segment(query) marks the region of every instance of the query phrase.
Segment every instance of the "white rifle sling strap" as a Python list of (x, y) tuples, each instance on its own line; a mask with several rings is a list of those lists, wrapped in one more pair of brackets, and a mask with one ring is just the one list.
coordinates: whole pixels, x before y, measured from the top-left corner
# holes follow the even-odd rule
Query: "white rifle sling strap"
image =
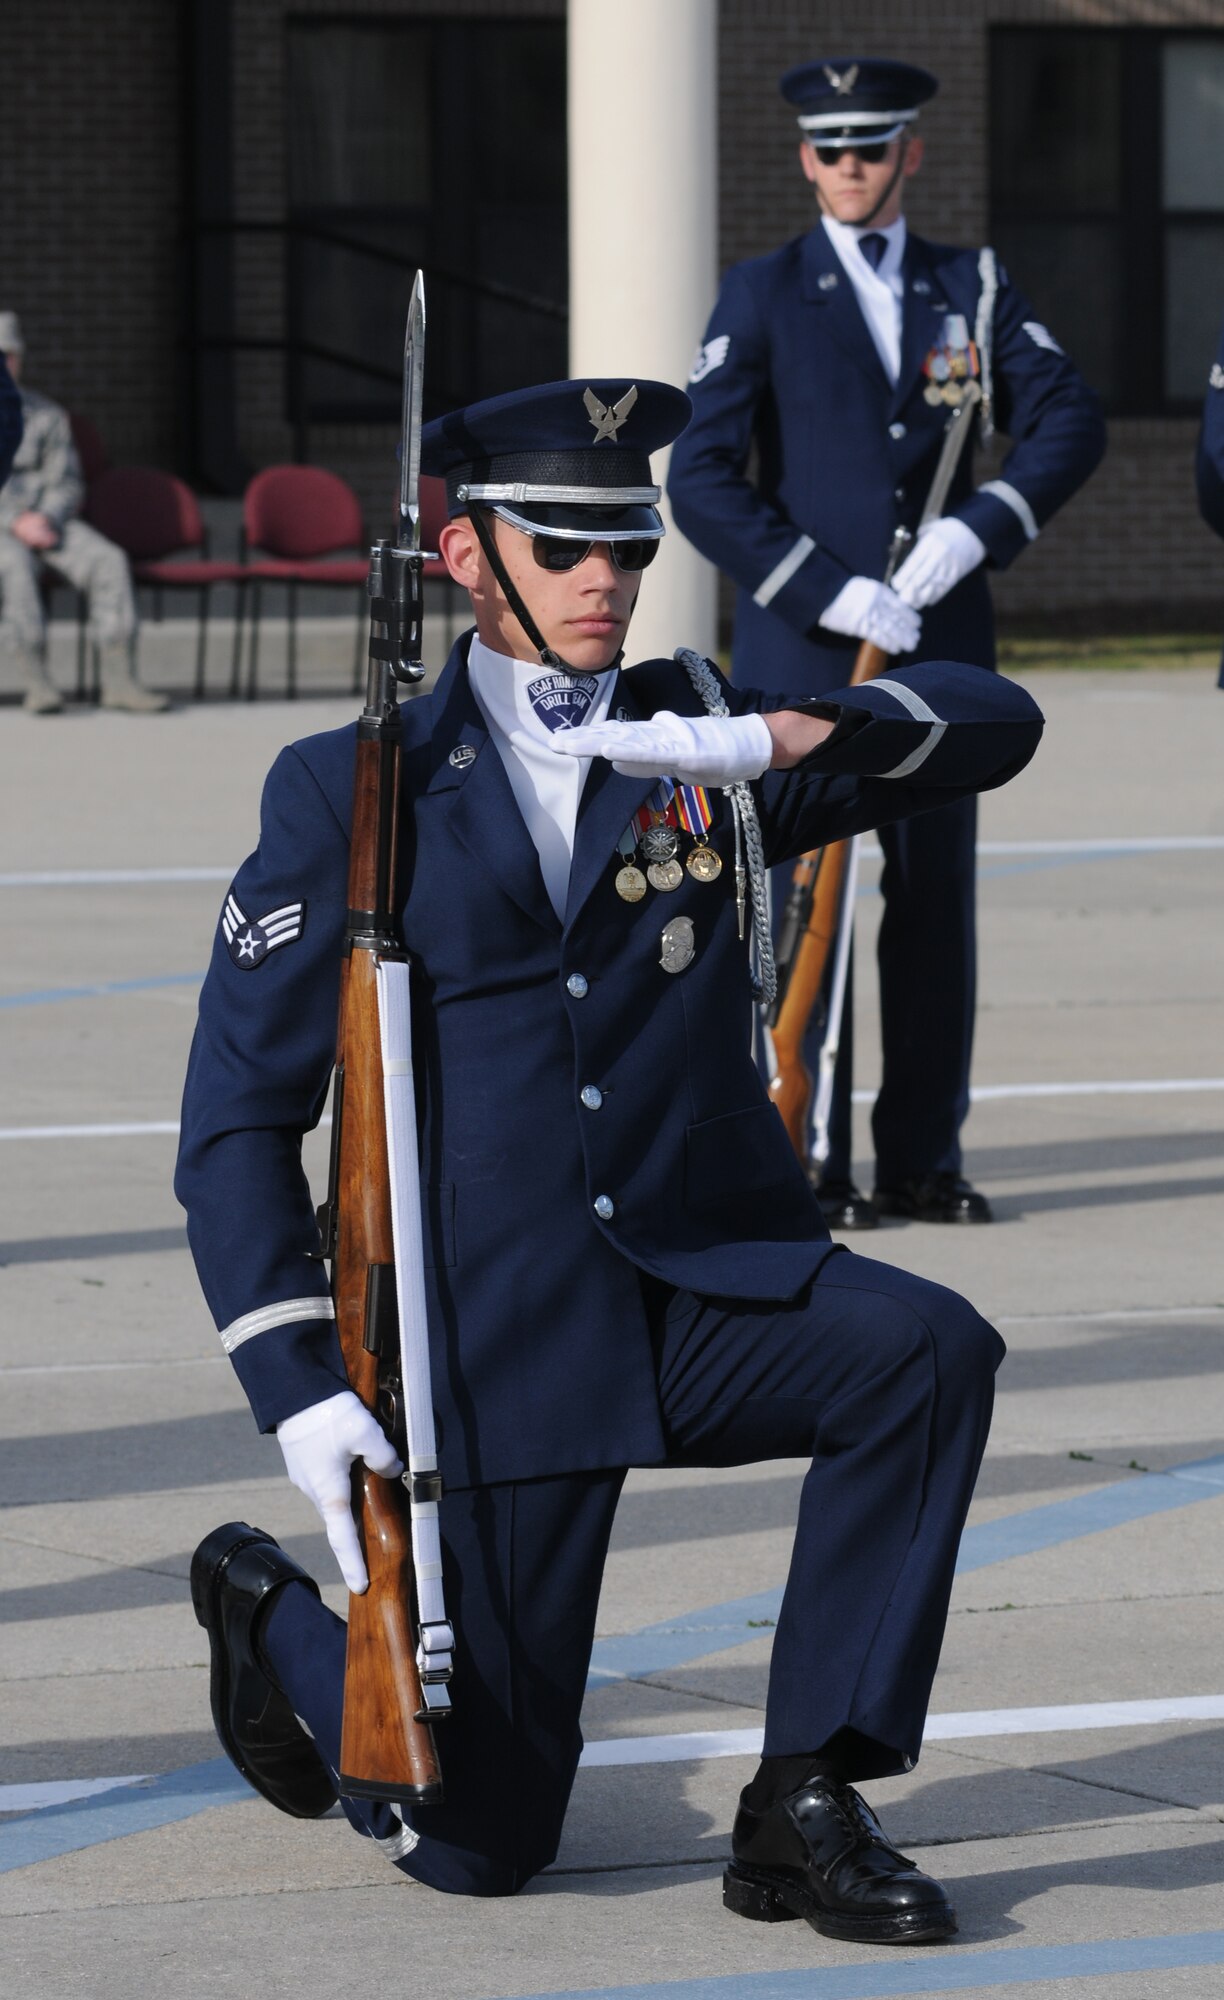
[(994, 434), (993, 358), (994, 316), (999, 282), (998, 265), (995, 250), (985, 245), (979, 254), (978, 269), (981, 287), (975, 325), (975, 343), (978, 349), (982, 398), (980, 433), (983, 442), (989, 442)]
[(829, 1121), (832, 1103), (835, 1068), (839, 1049), (854, 921), (860, 842), (859, 835), (850, 838), (843, 878), (837, 937), (825, 1032), (820, 1051), (817, 1088), (814, 1101), (812, 1157), (823, 1166), (829, 1157), (830, 1145)]
[(444, 1606), (438, 1500), (440, 1496), (424, 1284), (416, 1110), (411, 1043), (410, 969), (407, 961), (379, 958), (376, 968), (379, 1013), (408, 1468), (404, 1481), (410, 1496), (411, 1528), (420, 1631), (417, 1661), (426, 1709), (438, 1714), (450, 1708), (445, 1687), (453, 1668), (454, 1636)]

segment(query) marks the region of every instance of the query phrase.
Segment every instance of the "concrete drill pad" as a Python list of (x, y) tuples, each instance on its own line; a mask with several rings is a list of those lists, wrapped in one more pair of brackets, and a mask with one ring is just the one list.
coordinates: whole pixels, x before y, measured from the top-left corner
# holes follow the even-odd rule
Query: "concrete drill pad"
[[(19, 1462), (0, 1602), (28, 1676), (0, 1688), (8, 1783), (172, 1770), (216, 1755), (207, 1727), (206, 1647), (185, 1595), (185, 1567), (197, 1538), (222, 1518), (256, 1519), (327, 1579), (331, 1559), (309, 1511), (282, 1479), (276, 1445), (256, 1438), (196, 1290), (168, 1182), (172, 1137), (25, 1144), (7, 1153), (1, 1363), (83, 1371), (5, 1376)], [(33, 1967), (26, 1989), (42, 1995), (235, 1990), (332, 1993), (347, 1980), (359, 1921), (362, 1975), (401, 1979), (405, 1959), (455, 1999), (853, 1960), (803, 1926), (749, 1927), (720, 1912), (717, 1864), (749, 1758), (582, 1770), (562, 1862), (515, 1905), (460, 1904), (407, 1888), (342, 1826), (296, 1827), (254, 1800), (18, 1871), (5, 1882), (75, 1904), (63, 1916), (9, 1920), (5, 1962)], [(1083, 1494), (1218, 1451), (1218, 1188), (1224, 1181), (1224, 1094), (983, 1101), (970, 1120), (971, 1173), (995, 1197), (1002, 1221), (985, 1232), (890, 1226), (853, 1245), (959, 1287), (1002, 1321), (1010, 1347), (974, 1523)], [(913, 1778), (870, 1789), (896, 1839), (933, 1841), (926, 1864), (955, 1883), (971, 1945), (1220, 1926), (1216, 1726), (1180, 1724), (932, 1744)], [(983, 996), (976, 1075), (983, 1084), (1217, 1073), (1220, 857), (1199, 853), (1104, 862), (987, 856), (982, 871)], [(1207, 1502), (962, 1578), (933, 1705), (936, 1712), (1218, 1692), (1218, 1503)], [(254, 839), (258, 782), (282, 741), (353, 715), (342, 701), (195, 710), (170, 718), (154, 760), (155, 721), (77, 715), (58, 740), (23, 717), (0, 715), (3, 819), (26, 828), (53, 778), (64, 809), (40, 824), (38, 867), (233, 866)], [(1224, 701), (1198, 677), (1096, 678), (1035, 676), (1051, 725), (1042, 755), (1020, 783), (982, 801), (985, 840), (1224, 832), (1218, 780)], [(635, 1473), (628, 1484), (599, 1618), (601, 1635), (675, 1621), (782, 1581), (801, 1468), (784, 1464), (710, 1475)], [(0, 1072), (11, 1124), (174, 1118), (195, 997), (188, 985), (10, 1010)], [(9, 991), (189, 971), (204, 964), (224, 882), (4, 893), (0, 914), (13, 945)], [(593, 1687), (584, 1713), (587, 1739), (760, 1727), (771, 1643), (769, 1631), (650, 1680)], [(860, 1083), (871, 1082), (872, 980), (863, 974)], [(1219, 1969), (1162, 1977), (1160, 1991), (1215, 1991)], [(868, 966), (875, 898), (862, 899), (860, 966)], [(715, 1864), (670, 1866), (692, 1838)], [(321, 1181), (325, 1134), (307, 1149)]]

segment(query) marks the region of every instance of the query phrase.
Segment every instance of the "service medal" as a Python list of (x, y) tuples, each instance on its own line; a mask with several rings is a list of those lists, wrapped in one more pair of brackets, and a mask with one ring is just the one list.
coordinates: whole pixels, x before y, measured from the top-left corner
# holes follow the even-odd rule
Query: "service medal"
[(713, 882), (721, 873), (723, 864), (720, 857), (715, 850), (702, 842), (695, 846), (687, 857), (686, 866), (691, 876), (698, 881), (704, 883)]
[(639, 843), (642, 855), (648, 863), (668, 863), (676, 856), (679, 845), (679, 835), (673, 826), (663, 821), (647, 828), (642, 832)]
[(657, 890), (671, 892), (678, 888), (683, 881), (684, 871), (678, 860), (671, 858), (649, 865), (646, 872), (649, 883)]
[(929, 381), (923, 391), (924, 401), (931, 406), (941, 406), (943, 401), (942, 391), (938, 384), (933, 381)]
[(618, 895), (627, 902), (635, 903), (645, 896), (647, 889), (647, 879), (635, 865), (629, 864), (620, 869), (615, 878), (615, 887)]
[(943, 402), (950, 407), (954, 408), (959, 407), (964, 398), (964, 393), (958, 383), (949, 380), (944, 386), (941, 393)]
[(666, 972), (676, 974), (683, 971), (692, 961), (695, 954), (694, 931), (692, 920), (686, 916), (678, 916), (666, 925), (661, 936), (661, 955), (659, 963)]

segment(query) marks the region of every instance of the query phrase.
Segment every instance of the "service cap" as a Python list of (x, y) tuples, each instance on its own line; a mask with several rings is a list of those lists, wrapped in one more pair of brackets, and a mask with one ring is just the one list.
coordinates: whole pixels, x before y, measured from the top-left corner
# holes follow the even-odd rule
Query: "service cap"
[(453, 517), (478, 502), (523, 532), (608, 541), (660, 537), (665, 531), (657, 505), (662, 491), (652, 478), (649, 453), (672, 442), (690, 421), (691, 405), (685, 393), (665, 383), (625, 378), (580, 378), (518, 390), (467, 406), (425, 425), (421, 441), (421, 471), (446, 478), (448, 513)]
[(780, 79), (781, 94), (798, 109), (800, 129), (812, 145), (880, 144), (900, 136), (915, 121), (920, 106), (938, 92), (938, 80), (925, 69), (893, 59), (848, 57), (814, 61), (790, 68)]

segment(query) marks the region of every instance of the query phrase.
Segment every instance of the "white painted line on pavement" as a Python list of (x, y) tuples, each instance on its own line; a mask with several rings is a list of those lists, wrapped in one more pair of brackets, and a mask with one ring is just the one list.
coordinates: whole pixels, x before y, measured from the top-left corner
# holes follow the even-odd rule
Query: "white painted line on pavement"
[[(1214, 1078), (1078, 1081), (987, 1086), (976, 1087), (970, 1094), (974, 1102), (1008, 1099), (1052, 1098), (1104, 1095), (1158, 1095), (1224, 1091), (1224, 1077)], [(45, 1140), (131, 1136), (170, 1136), (179, 1133), (179, 1121), (153, 1121), (145, 1122), (0, 1127), (0, 1141)], [(853, 1092), (855, 1102), (873, 1103), (876, 1092), (861, 1090)], [(330, 1113), (320, 1118), (319, 1129), (331, 1125)]]
[[(1208, 1721), (1224, 1719), (1224, 1694), (1218, 1695), (1000, 1710), (972, 1711), (928, 1716), (923, 1743), (993, 1737), (1060, 1733), (1143, 1726), (1178, 1721)], [(732, 1756), (760, 1755), (763, 1739), (762, 1728), (608, 1739), (587, 1743), (580, 1758), (584, 1768), (680, 1761), (701, 1761)]]
[[(1125, 836), (977, 842), (976, 852), (983, 856), (1100, 855), (1224, 851), (1224, 836)], [(138, 885), (181, 882), (227, 882), (233, 879), (237, 867), (195, 867), (76, 869), (0, 873), (0, 888), (112, 885)], [(861, 850), (864, 859), (882, 859), (882, 850), (877, 843), (866, 843)]]
[(82, 886), (231, 881), (236, 871), (232, 868), (200, 867), (91, 870), (86, 869), (0, 873), (0, 888)]
[[(923, 1743), (1149, 1726), (1178, 1721), (1212, 1721), (1224, 1719), (1224, 1695), (1214, 1695), (1003, 1710), (970, 1711), (929, 1716)], [(654, 1735), (592, 1741), (586, 1744), (580, 1760), (584, 1769), (760, 1755), (764, 1729), (757, 1728)], [(127, 1776), (0, 1786), (0, 1813), (35, 1811), (150, 1781), (144, 1774)]]

